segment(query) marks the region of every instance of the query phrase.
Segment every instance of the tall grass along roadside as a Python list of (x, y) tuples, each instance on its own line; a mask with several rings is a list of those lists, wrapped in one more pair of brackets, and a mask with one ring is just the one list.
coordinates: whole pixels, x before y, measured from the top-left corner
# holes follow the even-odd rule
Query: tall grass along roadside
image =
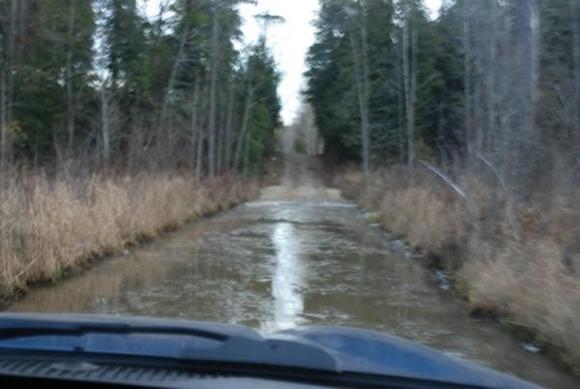
[(490, 312), (532, 335), (570, 368), (580, 372), (580, 240), (580, 202), (572, 197), (541, 193), (515, 205), (503, 196), (501, 190), (477, 176), (462, 177), (462, 185), (471, 194), (474, 209), (469, 213), (465, 203), (444, 183), (428, 171), (419, 168), (411, 175), (403, 166), (374, 172), (368, 179), (356, 169), (346, 170), (336, 175), (334, 183), (363, 206), (376, 212), (384, 226), (392, 233), (404, 237), (416, 248), (453, 272), (456, 289), (467, 298), (474, 312)]
[(25, 289), (31, 283), (49, 281), (58, 278), (66, 271), (87, 263), (94, 257), (117, 251), (127, 244), (157, 236), (161, 232), (202, 216), (231, 206), (257, 194), (258, 186), (254, 183), (244, 183), (233, 177), (223, 177), (198, 181), (188, 175), (147, 174), (114, 178), (94, 174), (87, 178), (68, 180), (51, 180), (39, 174), (5, 176), (0, 193), (0, 300), (5, 301), (17, 291)]

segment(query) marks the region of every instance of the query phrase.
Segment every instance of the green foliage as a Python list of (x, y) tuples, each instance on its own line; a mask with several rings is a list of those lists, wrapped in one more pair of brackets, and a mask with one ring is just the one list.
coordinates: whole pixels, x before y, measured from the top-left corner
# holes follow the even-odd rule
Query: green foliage
[(307, 60), (310, 69), (306, 73), (309, 82), (306, 94), (316, 113), (316, 124), (325, 138), (327, 150), (333, 153), (343, 153), (352, 157), (359, 154), (358, 117), (356, 95), (353, 84), (352, 69), (352, 57), (349, 40), (347, 35), (349, 28), (344, 7), (348, 1), (327, 1), (321, 1), (321, 8), (319, 17), (316, 23), (317, 30), (316, 41), (309, 50)]
[(244, 74), (245, 81), (250, 87), (257, 98), (252, 102), (249, 118), (248, 129), (245, 142), (246, 152), (249, 156), (248, 164), (253, 167), (272, 154), (274, 147), (274, 130), (281, 126), (280, 116), (281, 106), (277, 92), (280, 76), (276, 69), (275, 60), (265, 44), (265, 40), (260, 40), (254, 47), (247, 61)]
[(296, 139), (295, 138), (294, 146), (295, 152), (303, 155), (307, 153), (307, 148), (304, 139), (300, 138)]
[[(437, 20), (430, 20), (423, 0), (322, 0), (316, 26), (316, 39), (308, 54), (308, 86), (306, 94), (315, 111), (316, 120), (330, 152), (344, 159), (359, 159), (361, 154), (359, 105), (353, 56), (360, 55), (364, 40), (360, 33), (362, 22), (366, 28), (370, 77), (370, 98), (371, 158), (375, 166), (405, 159), (407, 109), (413, 109), (415, 143), (422, 153), (438, 160), (466, 160), (468, 141), (492, 154), (509, 147), (535, 149), (528, 155), (535, 155), (540, 162), (540, 143), (556, 142), (558, 147), (571, 149), (578, 146), (578, 108), (579, 26), (580, 2), (570, 0), (542, 0), (532, 3), (539, 20), (539, 65), (529, 65), (533, 59), (518, 59), (518, 53), (526, 49), (525, 40), (532, 36), (522, 36), (535, 22), (528, 20), (520, 27), (517, 11), (522, 8), (520, 0), (508, 0), (503, 2), (458, 0), (445, 2)], [(532, 145), (524, 146), (529, 140), (508, 134), (497, 135), (497, 131), (518, 130), (527, 110), (526, 105), (535, 105), (534, 122), (540, 130)], [(517, 60), (529, 67), (536, 67), (537, 86), (536, 101), (526, 103), (521, 94), (526, 82)], [(403, 60), (405, 56), (411, 63), (411, 73), (416, 76), (416, 100), (413, 108), (408, 108), (405, 99)], [(412, 41), (403, 49), (403, 27), (407, 19)]]
[[(100, 163), (107, 149), (106, 162), (142, 168), (183, 167), (186, 163), (200, 173), (207, 169), (209, 154), (208, 133), (210, 88), (215, 88), (215, 156), (222, 172), (233, 168), (233, 152), (241, 142), (246, 142), (250, 162), (256, 166), (272, 151), (274, 128), (280, 126), (280, 103), (276, 92), (280, 77), (275, 62), (263, 41), (244, 57), (236, 48), (235, 42), (241, 38), (241, 21), (237, 5), (248, 1), (232, 0), (218, 3), (212, 0), (174, 0), (162, 2), (164, 9), (157, 17), (146, 18), (137, 0), (26, 0), (0, 0), (0, 86), (6, 93), (6, 102), (0, 109), (8, 144), (0, 153), (9, 153), (17, 160), (39, 163), (82, 155), (84, 160)], [(253, 95), (246, 138), (242, 139), (241, 130), (248, 84), (252, 86)], [(216, 84), (210, 84), (210, 74), (217, 74)]]
[[(45, 154), (51, 149), (55, 139), (64, 131), (64, 119), (66, 103), (66, 67), (70, 66), (70, 82), (76, 91), (75, 100), (77, 104), (85, 104), (90, 98), (86, 85), (93, 79), (89, 73), (93, 65), (93, 35), (95, 31), (95, 18), (91, 4), (85, 1), (76, 1), (74, 9), (70, 7), (69, 1), (60, 0), (51, 2), (39, 1), (30, 2), (28, 10), (31, 22), (27, 29), (21, 32), (21, 38), (26, 44), (20, 48), (20, 60), (15, 66), (18, 71), (14, 73), (14, 94), (13, 121), (20, 130), (20, 135), (13, 139), (18, 150), (34, 150)], [(86, 120), (88, 115), (81, 115), (78, 120)]]
[(138, 14), (136, 0), (105, 0), (104, 7), (107, 11), (104, 25), (107, 56), (107, 66), (111, 74), (114, 89), (122, 82), (124, 90), (130, 93), (142, 93), (147, 87), (147, 68), (145, 26), (144, 21)]

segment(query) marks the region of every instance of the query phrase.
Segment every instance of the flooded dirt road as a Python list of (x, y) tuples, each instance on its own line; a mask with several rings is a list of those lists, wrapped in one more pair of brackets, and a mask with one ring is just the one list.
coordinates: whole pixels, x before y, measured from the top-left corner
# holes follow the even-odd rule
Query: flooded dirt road
[(295, 160), (293, 169), (299, 179), (286, 178), (280, 187), (265, 188), (261, 199), (188, 226), (164, 238), (103, 262), (81, 276), (74, 277), (55, 286), (36, 289), (12, 307), (12, 311), (74, 312), (169, 317), (243, 324), (267, 332), (301, 325), (328, 324), (346, 325), (380, 330), (411, 339), (458, 357), (469, 359), (553, 388), (579, 387), (577, 382), (540, 355), (529, 351), (493, 323), (470, 318), (464, 305), (450, 294), (436, 287), (433, 275), (408, 255), (402, 243), (390, 239), (379, 227), (371, 225), (356, 206), (341, 199), (339, 192), (322, 186), (312, 175), (308, 164)]

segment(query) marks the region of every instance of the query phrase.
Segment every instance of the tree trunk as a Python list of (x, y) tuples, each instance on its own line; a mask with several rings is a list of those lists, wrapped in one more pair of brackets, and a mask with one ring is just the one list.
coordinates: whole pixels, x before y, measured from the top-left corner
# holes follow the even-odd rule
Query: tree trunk
[(469, 9), (468, 7), (469, 1), (464, 1), (463, 8), (464, 15), (463, 16), (463, 45), (464, 53), (463, 57), (464, 77), (464, 116), (465, 138), (465, 147), (466, 154), (465, 159), (468, 166), (472, 153), (472, 119), (471, 115), (472, 111), (471, 96), (472, 98), (471, 63), (472, 54), (471, 45), (471, 31), (469, 19)]
[[(576, 107), (574, 111), (574, 126), (573, 130), (575, 135), (575, 144), (576, 150), (580, 150), (580, 72), (580, 7), (578, 4), (578, 0), (569, 0), (569, 4), (571, 13), (573, 58), (574, 73), (574, 87), (573, 91), (574, 95), (574, 107)], [(578, 168), (580, 168), (580, 155), (576, 160)]]
[(486, 149), (491, 152), (495, 151), (496, 141), (496, 135), (497, 131), (496, 127), (497, 93), (495, 87), (496, 79), (495, 74), (498, 67), (496, 63), (496, 33), (497, 3), (494, 1), (488, 1), (489, 12), (488, 13), (490, 29), (487, 31), (488, 37), (487, 57), (486, 76), (487, 98), (487, 130), (488, 134), (487, 139)]
[(104, 84), (101, 88), (100, 98), (101, 96), (101, 130), (103, 146), (103, 160), (108, 167), (110, 160), (111, 149), (110, 130), (110, 119), (109, 98), (107, 95), (107, 89)]
[(6, 169), (9, 159), (10, 149), (9, 128), (12, 118), (13, 95), (14, 85), (14, 76), (16, 69), (16, 52), (19, 17), (19, 5), (18, 0), (10, 0), (10, 13), (6, 39), (6, 50), (3, 60), (0, 77), (0, 127), (0, 169)]
[(190, 126), (190, 140), (191, 152), (192, 170), (196, 170), (197, 159), (196, 161), (197, 142), (201, 142), (201, 137), (199, 133), (198, 116), (198, 107), (199, 101), (200, 85), (198, 76), (195, 77), (192, 105), (192, 108)]
[(232, 130), (234, 109), (234, 105), (235, 89), (233, 80), (232, 79), (230, 86), (227, 107), (227, 115), (225, 127), (225, 137), (224, 141), (225, 145), (225, 153), (224, 157), (225, 161), (224, 163), (227, 170), (231, 168), (232, 137)]
[(368, 52), (368, 40), (367, 23), (366, 10), (362, 3), (364, 0), (359, 0), (358, 4), (360, 19), (361, 42), (362, 52), (361, 60), (362, 64), (362, 82), (363, 90), (364, 112), (362, 119), (361, 134), (363, 162), (363, 167), (365, 174), (369, 174), (370, 156), (370, 115), (369, 111), (370, 89), (370, 76)]
[[(513, 123), (514, 102), (515, 98), (512, 85), (514, 71), (513, 61), (511, 56), (502, 55), (497, 57), (495, 69), (496, 87), (495, 97), (497, 114), (497, 135), (495, 155), (498, 168), (502, 173), (504, 177), (511, 177), (511, 162), (514, 158), (515, 150), (514, 132), (512, 127)], [(498, 48), (498, 52), (503, 53), (510, 51), (512, 39), (511, 33), (513, 20), (510, 16), (506, 15), (506, 9), (497, 8), (496, 11), (500, 11), (498, 18), (496, 41)]]
[(216, 101), (218, 70), (219, 63), (218, 59), (219, 27), (218, 12), (216, 8), (213, 13), (212, 20), (211, 54), (210, 94), (209, 99), (209, 113), (208, 136), (208, 164), (209, 174), (212, 178), (216, 173), (216, 159), (215, 155), (216, 149)]
[(537, 10), (535, 4), (535, 0), (521, 0), (517, 2), (516, 29), (519, 53), (518, 64), (521, 74), (520, 100), (522, 103), (521, 109), (523, 136), (527, 138), (534, 133), (534, 115), (535, 109), (534, 105), (537, 93), (538, 65), (538, 58), (537, 37), (538, 33), (537, 18)]
[(161, 113), (159, 123), (157, 130), (158, 137), (157, 141), (158, 145), (161, 149), (159, 153), (156, 157), (162, 162), (159, 163), (166, 166), (169, 162), (169, 156), (172, 151), (173, 131), (168, 121), (168, 111), (171, 92), (174, 88), (179, 68), (183, 59), (183, 55), (188, 39), (189, 26), (187, 24), (184, 28), (180, 38), (180, 44), (169, 78), (165, 95), (161, 109)]
[(403, 82), (401, 75), (402, 71), (400, 70), (396, 73), (398, 73), (398, 82), (397, 95), (398, 107), (397, 111), (398, 127), (398, 137), (399, 157), (400, 163), (403, 164), (405, 163), (405, 141), (404, 137), (405, 127), (404, 113), (405, 107), (404, 95), (402, 90), (402, 86)]
[(406, 115), (407, 163), (410, 168), (414, 165), (415, 157), (415, 113), (416, 91), (416, 80), (417, 76), (416, 71), (416, 60), (417, 36), (413, 33), (411, 23), (411, 15), (407, 6), (405, 20), (403, 24), (403, 61), (404, 83), (405, 95)]
[(244, 114), (242, 122), (242, 126), (240, 132), (239, 138), (237, 144), (235, 155), (235, 165), (236, 171), (239, 171), (241, 163), (242, 153), (244, 146), (250, 113), (253, 97), (253, 89), (251, 85), (248, 85), (246, 102), (244, 110)]
[(249, 162), (250, 140), (251, 142), (250, 136), (245, 136), (244, 140), (243, 141), (244, 145), (243, 150), (243, 156), (244, 154), (243, 161), (242, 176), (243, 180), (246, 180), (248, 175)]
[(7, 52), (5, 57), (6, 65), (6, 104), (6, 122), (10, 123), (12, 119), (13, 91), (14, 91), (14, 76), (16, 69), (16, 63), (17, 39), (19, 34), (18, 25), (19, 4), (17, 0), (11, 0), (10, 5), (10, 11), (9, 30), (7, 38)]
[(203, 172), (203, 163), (204, 149), (205, 135), (203, 130), (204, 129), (200, 127), (198, 133), (197, 142), (196, 161), (195, 166), (196, 164), (196, 177), (198, 180), (202, 178), (201, 177)]
[(227, 109), (228, 92), (222, 90), (218, 92), (218, 96), (219, 96), (217, 105), (220, 107), (220, 114), (218, 115), (219, 119), (219, 123), (216, 129), (216, 173), (220, 175), (223, 171), (224, 156), (225, 142), (225, 126), (227, 119)]
[[(135, 173), (144, 167), (142, 165), (144, 154), (144, 145), (147, 143), (143, 140), (147, 138), (145, 127), (143, 115), (138, 108), (132, 108), (130, 113), (131, 117), (131, 121), (129, 150), (129, 154), (127, 164), (129, 171)], [(109, 114), (108, 116), (110, 124), (113, 110), (110, 105), (114, 102), (112, 97), (109, 97)], [(111, 86), (111, 96), (113, 91)], [(147, 157), (146, 161), (150, 161)], [(112, 151), (112, 146), (109, 147)]]
[(366, 89), (369, 88), (368, 71), (367, 34), (366, 19), (364, 10), (360, 0), (358, 4), (360, 43), (360, 48), (353, 28), (349, 35), (353, 59), (355, 83), (356, 84), (361, 126), (361, 149), (363, 169), (365, 175), (369, 175), (370, 141), (369, 106), (369, 91)]
[(537, 161), (538, 154), (535, 148), (536, 135), (535, 126), (535, 115), (537, 102), (538, 66), (538, 26), (536, 0), (521, 0), (516, 3), (515, 32), (518, 51), (516, 58), (516, 62), (520, 77), (518, 78), (516, 108), (517, 106), (517, 122), (515, 123), (516, 149), (514, 164), (513, 178), (516, 183), (516, 195), (519, 200), (524, 200), (534, 179), (534, 165)]
[(68, 29), (67, 36), (68, 44), (66, 56), (66, 96), (67, 106), (66, 110), (68, 141), (68, 150), (69, 156), (72, 155), (73, 145), (74, 147), (75, 125), (75, 118), (76, 114), (74, 93), (73, 76), (73, 60), (74, 42), (75, 28), (76, 6), (76, 0), (70, 0), (68, 20)]
[(7, 160), (7, 143), (8, 129), (7, 114), (6, 87), (6, 79), (5, 70), (3, 67), (0, 71), (0, 177), (5, 169)]

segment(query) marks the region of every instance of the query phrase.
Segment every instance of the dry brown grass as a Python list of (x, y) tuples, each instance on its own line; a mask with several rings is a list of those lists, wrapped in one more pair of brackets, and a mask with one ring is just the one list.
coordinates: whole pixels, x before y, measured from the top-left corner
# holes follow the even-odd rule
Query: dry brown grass
[(509, 241), (499, 247), (491, 248), (490, 243), (475, 239), (470, 252), (472, 256), (461, 271), (461, 276), (469, 286), (469, 296), (471, 304), (476, 308), (485, 307), (499, 310), (513, 323), (537, 333), (542, 342), (553, 344), (565, 349), (577, 364), (580, 360), (580, 280), (563, 262), (563, 249), (549, 238), (519, 242)]
[[(509, 214), (506, 203), (497, 190), (475, 176), (462, 181), (475, 202), (475, 214), (470, 221), (464, 203), (447, 187), (423, 172), (416, 172), (411, 178), (398, 167), (388, 171), (376, 172), (365, 182), (363, 175), (355, 171), (347, 171), (337, 176), (336, 183), (345, 193), (379, 214), (382, 223), (393, 233), (403, 235), (412, 244), (445, 259), (456, 272), (458, 283), (474, 309), (493, 311), (520, 327), (526, 328), (537, 335), (538, 340), (564, 350), (576, 366), (580, 366), (580, 262), (580, 239), (580, 203), (571, 198), (532, 199), (526, 203), (511, 207)], [(452, 254), (461, 258), (448, 258)]]
[(224, 177), (198, 182), (191, 177), (183, 175), (150, 175), (112, 178), (95, 175), (89, 178), (66, 181), (52, 181), (41, 175), (16, 175), (6, 179), (0, 192), (0, 297), (5, 297), (33, 282), (47, 281), (57, 278), (66, 270), (83, 264), (98, 256), (116, 251), (125, 245), (143, 239), (153, 238), (163, 231), (207, 214), (226, 208), (257, 194), (258, 189), (255, 183), (244, 184), (231, 177)]
[(433, 190), (420, 180), (429, 178), (421, 177), (407, 178), (401, 168), (375, 173), (366, 186), (364, 182), (364, 178), (362, 174), (351, 171), (339, 176), (338, 185), (345, 191), (347, 195), (355, 198), (364, 206), (377, 212), (383, 225), (393, 233), (404, 236), (415, 246), (429, 252), (438, 252), (454, 245), (465, 238), (466, 226), (465, 207), (446, 192)]

